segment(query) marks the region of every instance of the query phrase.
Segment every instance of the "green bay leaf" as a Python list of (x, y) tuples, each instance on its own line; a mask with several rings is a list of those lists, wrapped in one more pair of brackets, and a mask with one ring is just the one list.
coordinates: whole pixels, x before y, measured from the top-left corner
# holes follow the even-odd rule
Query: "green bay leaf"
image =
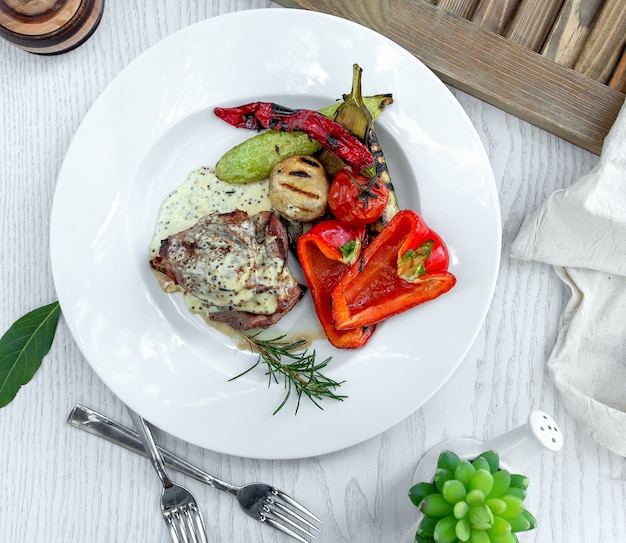
[(54, 302), (36, 309), (24, 315), (15, 322), (0, 339), (0, 408), (9, 404), (15, 397), (21, 386), (29, 382), (41, 365), (43, 358), (49, 351), (54, 338), (60, 314), (60, 306), (58, 302)]

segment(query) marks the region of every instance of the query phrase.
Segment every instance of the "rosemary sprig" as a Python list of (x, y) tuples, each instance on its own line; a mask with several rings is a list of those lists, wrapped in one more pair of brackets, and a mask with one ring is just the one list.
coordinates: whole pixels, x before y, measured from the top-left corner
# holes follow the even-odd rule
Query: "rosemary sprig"
[(316, 351), (300, 350), (307, 342), (303, 339), (292, 341), (283, 341), (286, 336), (282, 335), (269, 339), (261, 339), (258, 333), (251, 335), (240, 332), (242, 337), (259, 356), (252, 366), (240, 374), (230, 379), (231, 381), (245, 375), (263, 362), (267, 366), (268, 388), (273, 383), (278, 384), (282, 376), (286, 393), (282, 401), (273, 413), (274, 415), (282, 409), (294, 390), (297, 396), (296, 413), (298, 412), (300, 401), (303, 396), (309, 398), (318, 408), (323, 409), (319, 402), (323, 397), (341, 401), (348, 396), (336, 394), (335, 390), (345, 381), (337, 382), (320, 373), (330, 363), (331, 357), (320, 362), (316, 362)]

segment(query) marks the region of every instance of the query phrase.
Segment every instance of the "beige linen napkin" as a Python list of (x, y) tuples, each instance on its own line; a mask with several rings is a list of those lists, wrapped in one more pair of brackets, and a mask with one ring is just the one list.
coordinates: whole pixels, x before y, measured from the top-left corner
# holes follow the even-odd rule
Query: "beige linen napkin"
[(567, 189), (554, 192), (541, 207), (526, 218), (512, 246), (511, 256), (525, 260), (533, 260), (553, 265), (558, 276), (570, 287), (572, 295), (562, 315), (556, 342), (548, 361), (548, 368), (568, 411), (587, 428), (597, 442), (620, 455), (626, 456), (626, 103), (605, 140), (598, 166)]

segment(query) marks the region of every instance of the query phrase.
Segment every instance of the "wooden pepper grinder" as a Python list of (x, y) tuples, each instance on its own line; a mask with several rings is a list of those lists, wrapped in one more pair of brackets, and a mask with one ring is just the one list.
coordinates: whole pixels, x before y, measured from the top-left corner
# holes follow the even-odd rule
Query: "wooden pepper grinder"
[(101, 19), (105, 0), (0, 0), (0, 36), (25, 51), (43, 55), (53, 55), (70, 51), (85, 42), (95, 31)]

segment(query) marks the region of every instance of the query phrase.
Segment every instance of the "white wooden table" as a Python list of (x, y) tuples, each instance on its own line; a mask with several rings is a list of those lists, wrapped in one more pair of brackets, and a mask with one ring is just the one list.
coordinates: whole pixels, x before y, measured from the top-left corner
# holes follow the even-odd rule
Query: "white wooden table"
[[(493, 302), (480, 335), (455, 375), (416, 413), (381, 435), (352, 448), (321, 457), (291, 461), (263, 461), (231, 457), (194, 447), (167, 435), (158, 436), (164, 445), (228, 481), (269, 480), (302, 500), (325, 520), (319, 542), (385, 543), (400, 540), (417, 516), (407, 497), (416, 463), (425, 451), (443, 439), (462, 435), (486, 440), (524, 423), (530, 410), (539, 408), (554, 416), (566, 437), (563, 451), (544, 455), (527, 470), (531, 480), (526, 507), (537, 515), (540, 528), (520, 536), (525, 543), (626, 542), (626, 461), (596, 444), (566, 411), (544, 367), (556, 336), (560, 313), (568, 294), (550, 267), (510, 259), (510, 245), (525, 215), (539, 206), (554, 189), (567, 186), (595, 165), (597, 157), (459, 91), (452, 90), (475, 125), (486, 148), (497, 180), (503, 223), (502, 261)], [(4, 42), (0, 43), (0, 237), (2, 241), (0, 327), (3, 332), (25, 312), (56, 299), (50, 268), (48, 244), (50, 215), (57, 174), (76, 128), (98, 95), (130, 61), (156, 42), (183, 27), (209, 17), (250, 8), (284, 9), (266, 0), (107, 0), (103, 21), (94, 36), (78, 50), (60, 56), (43, 57), (27, 54)], [(65, 421), (70, 408), (79, 401), (130, 425), (124, 406), (93, 373), (61, 320), (53, 348), (35, 377), (0, 414), (0, 541), (8, 543), (96, 543), (169, 541), (157, 507), (158, 481), (148, 461), (69, 427)], [(210, 542), (287, 542), (288, 538), (244, 516), (233, 498), (181, 476), (177, 477), (190, 487), (204, 510)]]

